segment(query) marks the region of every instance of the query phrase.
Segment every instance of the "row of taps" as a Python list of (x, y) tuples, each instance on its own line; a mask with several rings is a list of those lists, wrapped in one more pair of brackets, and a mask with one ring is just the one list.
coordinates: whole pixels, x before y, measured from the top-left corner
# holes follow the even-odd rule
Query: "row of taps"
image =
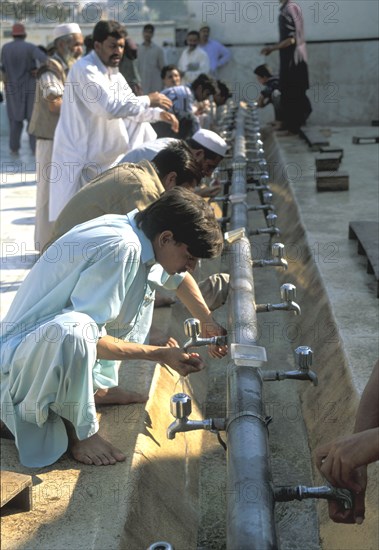
[[(246, 194), (234, 194), (227, 193), (211, 200), (223, 204), (225, 212), (227, 204), (243, 203), (248, 211), (262, 211), (265, 215), (266, 227), (249, 231), (249, 236), (267, 234), (271, 237), (280, 235), (270, 186), (260, 129), (255, 110), (252, 110), (252, 120), (245, 122), (245, 131), (249, 140), (249, 145), (245, 152), (249, 154), (247, 170)], [(167, 428), (167, 439), (174, 440), (177, 433), (204, 430), (219, 434), (220, 431), (227, 431), (228, 418), (210, 418), (195, 420), (189, 418), (192, 411), (191, 397), (184, 393), (177, 393), (171, 397), (170, 411), (175, 419)], [(353, 494), (348, 490), (335, 488), (328, 485), (317, 487), (307, 487), (300, 485), (292, 487), (273, 487), (274, 500), (279, 501), (302, 500), (306, 498), (322, 498), (338, 501), (346, 509), (353, 508)], [(263, 381), (301, 380), (310, 381), (316, 387), (318, 383), (317, 375), (311, 368), (313, 361), (313, 350), (307, 346), (299, 346), (294, 350), (296, 369), (287, 371), (259, 369)], [(185, 350), (208, 345), (227, 345), (227, 336), (204, 338), (200, 337), (200, 320), (189, 317), (184, 323), (184, 330), (187, 340), (183, 346)], [(255, 304), (256, 313), (261, 313), (282, 310), (290, 311), (297, 315), (301, 314), (300, 306), (295, 302), (296, 288), (293, 284), (285, 283), (280, 289), (282, 301), (278, 303)], [(252, 260), (252, 268), (273, 266), (286, 270), (288, 266), (285, 256), (285, 248), (282, 242), (271, 243), (271, 258)], [(223, 121), (224, 129), (219, 132), (227, 140), (233, 139), (233, 127), (236, 108), (225, 115)], [(239, 165), (228, 160), (224, 169), (228, 175), (226, 180), (221, 180), (224, 184), (224, 189), (228, 189), (232, 171)], [(247, 193), (258, 191), (262, 205), (252, 206), (247, 205)], [(230, 220), (230, 216), (224, 216), (218, 220), (224, 227)]]

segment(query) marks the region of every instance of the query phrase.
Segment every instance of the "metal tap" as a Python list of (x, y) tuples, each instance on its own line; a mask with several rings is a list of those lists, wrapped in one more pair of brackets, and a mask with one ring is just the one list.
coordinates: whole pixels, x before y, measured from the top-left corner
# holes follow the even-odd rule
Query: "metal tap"
[(282, 267), (284, 270), (288, 269), (288, 263), (284, 258), (285, 248), (284, 244), (280, 243), (274, 243), (271, 245), (272, 259), (265, 259), (253, 260), (252, 263), (253, 268), (256, 267), (267, 267), (265, 266)]
[(253, 230), (249, 231), (249, 235), (271, 234), (272, 235), (280, 235), (280, 229), (275, 226), (276, 221), (277, 219), (277, 215), (272, 213), (271, 213), (266, 216), (266, 220), (267, 226), (266, 228), (260, 228)]
[(147, 550), (174, 550), (174, 547), (169, 543), (165, 541), (158, 541), (149, 546)]
[(256, 304), (255, 308), (257, 313), (268, 312), (278, 310), (282, 310), (293, 311), (295, 315), (300, 315), (301, 311), (300, 307), (294, 300), (296, 297), (296, 287), (289, 283), (284, 283), (280, 288), (281, 297), (283, 300), (283, 302), (276, 304)]
[(259, 175), (262, 173), (267, 171), (267, 161), (263, 158), (251, 158), (253, 159), (248, 158), (247, 161), (247, 173), (249, 176), (252, 175)]
[(200, 321), (195, 318), (189, 318), (184, 321), (184, 332), (189, 338), (182, 348), (187, 352), (189, 348), (209, 345), (213, 345), (222, 346), (227, 344), (227, 336), (216, 336), (205, 338), (200, 337)]
[(318, 378), (315, 372), (310, 369), (313, 359), (313, 352), (311, 348), (307, 346), (300, 346), (295, 349), (295, 362), (298, 367), (298, 370), (290, 371), (261, 371), (262, 379), (265, 381), (279, 381), (287, 379), (307, 380), (312, 382), (314, 386), (318, 386)]
[(300, 500), (312, 498), (321, 499), (334, 500), (343, 506), (345, 510), (353, 509), (353, 495), (351, 491), (347, 489), (341, 489), (330, 486), (309, 487), (301, 485), (291, 487), (274, 487), (274, 499), (278, 502), (285, 502), (295, 500)]
[(252, 185), (247, 185), (246, 190), (249, 191), (271, 191), (270, 187), (268, 184), (270, 178), (269, 178), (269, 173), (266, 172), (262, 173), (259, 176), (253, 175), (252, 178), (248, 172), (247, 184), (251, 184)]
[(226, 194), (222, 196), (211, 197), (209, 200), (211, 202), (218, 202), (236, 204), (242, 203), (246, 203), (247, 197), (246, 193), (237, 193), (233, 194)]
[(274, 211), (276, 206), (272, 205), (272, 198), (273, 196), (271, 192), (267, 192), (264, 192), (262, 196), (263, 204), (260, 205), (248, 206), (248, 211), (257, 211), (261, 210), (265, 211), (269, 210)]
[(177, 433), (203, 429), (216, 433), (221, 430), (225, 430), (225, 419), (219, 419), (189, 420), (188, 417), (192, 411), (191, 397), (184, 393), (178, 393), (173, 395), (170, 402), (170, 411), (176, 420), (170, 424), (167, 430), (167, 438), (171, 440), (174, 439)]

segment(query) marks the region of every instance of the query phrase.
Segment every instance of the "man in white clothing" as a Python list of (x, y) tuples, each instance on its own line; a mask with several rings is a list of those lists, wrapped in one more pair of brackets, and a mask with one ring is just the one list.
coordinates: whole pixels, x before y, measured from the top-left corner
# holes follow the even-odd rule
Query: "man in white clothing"
[(49, 220), (49, 186), (54, 134), (59, 118), (64, 86), (69, 68), (83, 55), (83, 37), (78, 23), (64, 23), (56, 26), (53, 33), (55, 53), (37, 70), (36, 96), (28, 132), (36, 137), (36, 164), (37, 170), (36, 175), (37, 185), (35, 231), (35, 249), (41, 251), (49, 241), (52, 235), (53, 224)]
[(129, 148), (129, 138), (124, 119), (130, 117), (133, 122), (148, 122), (162, 120), (169, 122), (175, 128), (177, 124), (176, 118), (162, 109), (151, 109), (150, 107), (170, 108), (172, 104), (167, 97), (157, 92), (144, 96), (135, 96), (123, 76), (119, 73), (118, 68), (124, 48), (126, 31), (123, 26), (115, 21), (102, 21), (96, 24), (93, 33), (94, 50), (75, 64), (70, 71), (66, 82), (60, 118), (55, 132), (50, 180), (50, 196), (49, 211), (50, 221), (55, 220), (69, 199), (81, 188), (98, 175), (118, 162)]
[(186, 39), (187, 47), (182, 53), (178, 63), (178, 67), (183, 75), (182, 84), (191, 84), (201, 73), (208, 74), (210, 73), (210, 62), (207, 53), (199, 47), (200, 35), (198, 31), (189, 31)]

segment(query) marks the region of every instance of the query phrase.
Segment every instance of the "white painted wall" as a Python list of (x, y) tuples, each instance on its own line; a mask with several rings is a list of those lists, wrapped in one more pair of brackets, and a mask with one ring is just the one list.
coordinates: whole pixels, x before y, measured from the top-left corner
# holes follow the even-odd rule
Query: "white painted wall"
[[(212, 28), (212, 37), (231, 44), (246, 44), (261, 43), (267, 41), (276, 41), (278, 37), (278, 26), (277, 22), (280, 4), (278, 0), (258, 0), (224, 1), (188, 0), (188, 6), (192, 28), (196, 28), (205, 23)], [(378, 37), (378, 25), (379, 3), (375, 0), (296, 0), (302, 11), (304, 20), (307, 40), (311, 41), (316, 40), (371, 38)]]
[[(378, 24), (379, 3), (375, 0), (296, 0), (303, 13), (308, 50), (311, 88), (308, 93), (313, 107), (310, 123), (319, 125), (338, 124), (368, 124), (379, 117), (378, 108), (378, 71), (379, 63), (378, 42), (369, 39), (378, 38)], [(220, 77), (228, 83), (237, 99), (255, 99), (260, 91), (253, 70), (259, 64), (267, 62), (274, 72), (278, 72), (279, 60), (278, 51), (266, 57), (260, 55), (260, 50), (265, 42), (277, 42), (279, 38), (278, 23), (279, 0), (225, 1), (208, 1), (188, 0), (190, 15), (189, 27), (197, 29), (205, 22), (211, 27), (211, 37), (231, 45), (233, 60), (220, 71)], [(268, 107), (260, 113), (262, 120), (273, 120), (272, 108)]]

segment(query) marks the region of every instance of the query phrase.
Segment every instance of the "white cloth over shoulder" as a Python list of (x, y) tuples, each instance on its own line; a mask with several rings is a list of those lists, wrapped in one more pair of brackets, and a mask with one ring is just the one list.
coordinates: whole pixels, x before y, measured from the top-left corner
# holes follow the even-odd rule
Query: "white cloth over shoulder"
[(179, 143), (179, 140), (175, 138), (159, 138), (152, 141), (145, 142), (141, 145), (135, 147), (131, 150), (121, 159), (120, 163), (128, 162), (135, 163), (145, 160), (152, 161), (156, 155), (158, 153), (167, 147), (171, 143)]

